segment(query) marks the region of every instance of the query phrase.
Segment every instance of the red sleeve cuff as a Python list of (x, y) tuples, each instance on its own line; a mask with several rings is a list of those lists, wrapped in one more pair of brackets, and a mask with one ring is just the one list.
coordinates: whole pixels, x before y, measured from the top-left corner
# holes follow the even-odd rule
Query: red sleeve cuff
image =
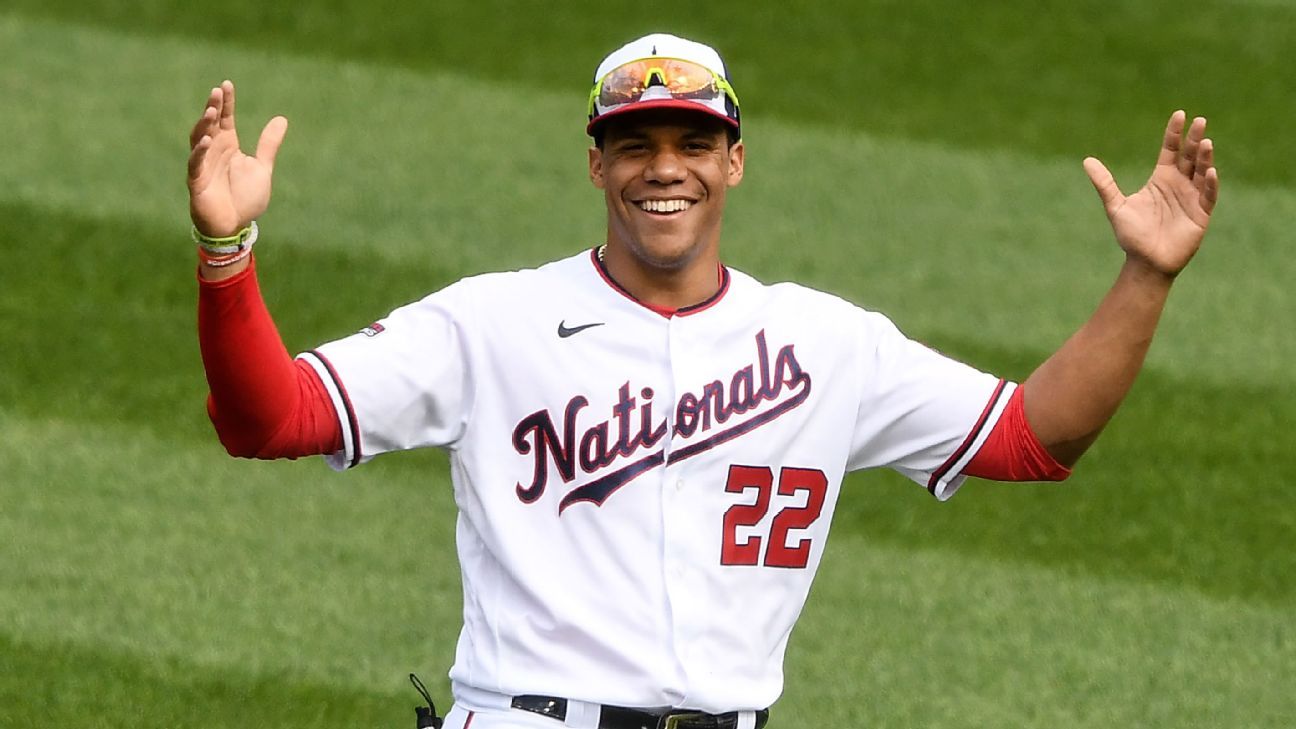
[(1024, 404), (1024, 387), (1018, 386), (1013, 393), (1004, 411), (982, 446), (962, 472), (967, 475), (998, 481), (1062, 481), (1072, 473), (1070, 469), (1057, 462), (1039, 441), (1026, 419)]

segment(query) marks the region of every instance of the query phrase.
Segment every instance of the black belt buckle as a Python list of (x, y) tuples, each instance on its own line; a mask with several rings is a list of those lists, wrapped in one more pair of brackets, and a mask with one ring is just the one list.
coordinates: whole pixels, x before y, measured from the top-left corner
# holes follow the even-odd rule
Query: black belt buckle
[(567, 710), (567, 701), (561, 698), (533, 695), (522, 695), (513, 697), (511, 704), (512, 708), (526, 711), (560, 721), (565, 721)]
[(699, 712), (678, 712), (663, 715), (659, 720), (657, 729), (684, 729), (690, 727), (704, 727), (715, 726), (715, 716)]
[[(658, 729), (735, 729), (740, 725), (739, 718), (742, 712), (733, 712), (722, 714), (711, 714), (702, 712), (686, 711), (675, 711), (662, 716), (658, 724)], [(762, 709), (754, 712), (754, 723), (755, 729), (763, 729), (768, 720), (769, 714), (769, 709)]]

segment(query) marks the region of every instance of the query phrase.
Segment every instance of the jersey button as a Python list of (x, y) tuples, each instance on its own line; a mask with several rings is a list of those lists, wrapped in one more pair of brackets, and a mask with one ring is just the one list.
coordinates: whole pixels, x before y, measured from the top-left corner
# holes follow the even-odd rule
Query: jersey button
[(678, 479), (675, 484), (677, 491), (682, 491), (685, 485), (683, 479)]

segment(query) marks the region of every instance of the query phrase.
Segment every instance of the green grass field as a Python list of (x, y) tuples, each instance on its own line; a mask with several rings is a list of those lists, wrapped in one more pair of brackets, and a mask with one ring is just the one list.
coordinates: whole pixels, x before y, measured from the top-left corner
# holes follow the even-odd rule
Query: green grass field
[(669, 29), (715, 43), (728, 55), (744, 105), (748, 176), (730, 199), (725, 260), (765, 280), (796, 279), (888, 313), (908, 333), (979, 366), (1021, 380), (1083, 321), (1113, 278), (1121, 259), (1079, 161), (1089, 153), (1107, 160), (1128, 192), (1147, 176), (1167, 114), (1179, 105), (1210, 116), (1224, 192), (1207, 244), (1178, 284), (1144, 374), (1105, 435), (1065, 485), (970, 484), (946, 505), (892, 473), (850, 477), (821, 573), (790, 646), (785, 695), (774, 708), (772, 727), (1296, 727), (1296, 513), (1294, 279), (1296, 116), (1296, 1), (1214, 0), (1191, 7), (1165, 2), (832, 2), (793, 12), (783, 4), (706, 3), (677, 25), (643, 4), (485, 2), (466, 4), (228, 2), (200, 11), (173, 0), (114, 3), (14, 0), (0, 9), (0, 235), (6, 246), (0, 269), (0, 727), (231, 727), (410, 726), (416, 697), (404, 675), (417, 670), (443, 701), (461, 613), (447, 462), (436, 451), (392, 455), (340, 476), (318, 461), (255, 463), (225, 457), (205, 417), (184, 179), (187, 131), (212, 84), (235, 79), (245, 146), (273, 113), (291, 118), (258, 256), (266, 297), (293, 351), (349, 333), (402, 303), (471, 273), (536, 264), (600, 242), (603, 201), (586, 179), (583, 113), (590, 72), (605, 51), (647, 30)]

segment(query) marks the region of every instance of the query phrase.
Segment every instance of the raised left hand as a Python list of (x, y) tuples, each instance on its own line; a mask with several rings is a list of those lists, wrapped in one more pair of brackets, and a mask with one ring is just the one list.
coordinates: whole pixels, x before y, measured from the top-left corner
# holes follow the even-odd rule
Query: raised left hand
[(1213, 142), (1205, 137), (1206, 121), (1204, 117), (1196, 117), (1184, 135), (1186, 113), (1182, 110), (1172, 113), (1166, 128), (1162, 146), (1154, 171), (1145, 185), (1129, 197), (1122, 194), (1111, 173), (1101, 161), (1091, 157), (1084, 159), (1084, 167), (1103, 203), (1119, 244), (1130, 259), (1144, 264), (1153, 270), (1172, 278), (1184, 268), (1199, 248), (1218, 198), (1219, 182), (1213, 159)]

